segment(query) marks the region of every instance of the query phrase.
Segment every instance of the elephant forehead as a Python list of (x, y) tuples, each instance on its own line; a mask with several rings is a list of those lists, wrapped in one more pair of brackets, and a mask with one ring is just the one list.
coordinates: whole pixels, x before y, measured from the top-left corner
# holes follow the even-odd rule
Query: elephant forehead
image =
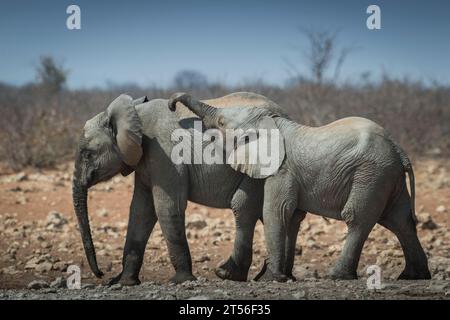
[(98, 114), (92, 118), (86, 121), (84, 128), (84, 137), (87, 139), (95, 134), (95, 130), (96, 132), (99, 128), (101, 123), (104, 116), (104, 115), (105, 114), (101, 113), (99, 114)]

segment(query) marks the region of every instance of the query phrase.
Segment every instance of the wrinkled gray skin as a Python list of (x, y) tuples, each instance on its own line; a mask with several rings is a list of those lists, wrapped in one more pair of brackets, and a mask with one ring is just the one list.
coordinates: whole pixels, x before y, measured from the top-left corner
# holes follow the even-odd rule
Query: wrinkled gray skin
[[(173, 130), (181, 128), (189, 129), (192, 135), (193, 122), (200, 119), (185, 107), (179, 109), (177, 115), (167, 109), (168, 100), (158, 99), (147, 102), (146, 97), (133, 101), (130, 96), (122, 95), (111, 103), (107, 110), (87, 121), (79, 142), (73, 180), (73, 200), (87, 259), (93, 272), (99, 278), (103, 274), (98, 268), (89, 224), (87, 208), (87, 194), (88, 188), (102, 181), (108, 180), (120, 172), (125, 175), (135, 172), (135, 183), (124, 250), (122, 272), (112, 280), (111, 285), (118, 282), (124, 285), (132, 285), (139, 284), (139, 274), (147, 241), (157, 220), (160, 224), (176, 274), (171, 280), (177, 283), (195, 279), (192, 273), (191, 258), (185, 232), (185, 211), (188, 200), (201, 204), (218, 208), (232, 208), (236, 222), (236, 237), (232, 254), (224, 264), (216, 269), (216, 273), (220, 278), (241, 281), (246, 281), (252, 258), (252, 247), (254, 228), (257, 221), (261, 216), (263, 199), (263, 181), (254, 179), (233, 170), (227, 164), (217, 165), (175, 165), (170, 158), (174, 142), (170, 141)], [(258, 106), (276, 113), (281, 112), (273, 102), (260, 95), (242, 92), (207, 101), (209, 104), (224, 108), (235, 106)], [(305, 214), (297, 211), (295, 224), (290, 235), (291, 245), (286, 247), (287, 265), (291, 266), (284, 271), (291, 276), (294, 253), (295, 241), (300, 223)]]
[[(349, 228), (342, 254), (331, 272), (331, 277), (337, 279), (357, 279), (357, 267), (364, 243), (374, 225), (378, 223), (390, 230), (397, 236), (403, 249), (406, 265), (399, 278), (404, 279), (429, 279), (430, 275), (426, 256), (417, 237), (414, 207), (414, 178), (411, 164), (407, 156), (392, 140), (383, 128), (371, 121), (363, 118), (354, 117), (342, 119), (321, 127), (307, 127), (272, 113), (268, 110), (253, 108), (218, 109), (196, 100), (185, 94), (179, 93), (172, 96), (169, 102), (169, 108), (175, 109), (177, 102), (181, 102), (202, 118), (206, 125), (220, 130), (241, 128), (257, 130), (263, 129), (269, 118), (274, 121), (281, 134), (285, 156), (278, 171), (265, 178), (263, 214), (266, 242), (269, 253), (269, 262), (267, 276), (279, 281), (287, 280), (284, 272), (286, 236), (292, 214), (296, 209), (344, 221)], [(254, 167), (244, 165), (237, 169), (256, 177)], [(412, 197), (408, 194), (405, 172), (409, 175)]]

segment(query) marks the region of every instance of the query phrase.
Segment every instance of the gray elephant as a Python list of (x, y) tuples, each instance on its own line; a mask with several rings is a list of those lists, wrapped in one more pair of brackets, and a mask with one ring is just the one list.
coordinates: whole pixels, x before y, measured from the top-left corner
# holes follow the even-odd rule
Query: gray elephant
[[(342, 119), (321, 127), (306, 127), (262, 108), (245, 108), (219, 109), (197, 100), (184, 93), (179, 93), (172, 96), (169, 102), (169, 108), (174, 110), (178, 101), (188, 107), (202, 119), (207, 127), (217, 128), (223, 132), (227, 129), (244, 129), (243, 137), (248, 136), (248, 132), (256, 132), (276, 128), (280, 138), (270, 147), (278, 151), (280, 159), (277, 169), (268, 175), (261, 176), (262, 164), (259, 162), (251, 162), (244, 156), (244, 163), (232, 163), (231, 167), (252, 177), (259, 178), (265, 181), (263, 214), (266, 242), (269, 254), (269, 261), (267, 277), (280, 281), (287, 280), (284, 273), (286, 232), (293, 212), (298, 209), (326, 217), (346, 221), (348, 232), (343, 250), (337, 263), (331, 271), (331, 277), (337, 279), (357, 279), (357, 268), (363, 245), (374, 225), (379, 223), (394, 233), (399, 240), (407, 263), (399, 279), (430, 279), (430, 274), (426, 256), (417, 236), (414, 206), (414, 176), (412, 166), (407, 156), (382, 127), (367, 119), (356, 117)], [(235, 145), (236, 153), (247, 147), (248, 142)], [(405, 171), (409, 174), (411, 197), (407, 189)], [(258, 133), (255, 139), (262, 139)], [(246, 141), (250, 139), (238, 139)]]
[[(263, 181), (253, 179), (231, 169), (227, 164), (175, 164), (170, 157), (174, 143), (170, 138), (175, 129), (186, 128), (192, 135), (194, 120), (201, 121), (187, 107), (175, 114), (167, 109), (168, 100), (158, 99), (148, 101), (145, 97), (134, 101), (128, 95), (121, 95), (110, 104), (106, 110), (87, 121), (79, 141), (73, 178), (73, 202), (85, 251), (90, 268), (97, 277), (101, 277), (102, 273), (98, 267), (90, 229), (87, 207), (87, 192), (89, 187), (111, 178), (120, 172), (125, 176), (135, 171), (135, 183), (122, 262), (123, 268), (122, 272), (112, 280), (111, 284), (119, 282), (124, 285), (132, 285), (139, 284), (139, 274), (147, 241), (157, 220), (160, 224), (176, 274), (170, 281), (178, 283), (193, 279), (191, 258), (185, 232), (185, 211), (188, 200), (201, 204), (218, 208), (231, 208), (234, 212), (236, 224), (236, 237), (232, 254), (226, 262), (215, 270), (220, 278), (241, 281), (245, 281), (252, 261), (252, 244), (255, 225), (262, 212), (263, 194)], [(223, 108), (234, 106), (258, 106), (277, 114), (281, 113), (277, 105), (266, 98), (256, 94), (242, 92), (207, 101), (208, 104)], [(298, 211), (296, 225), (292, 227), (291, 239), (296, 237), (302, 216)], [(286, 261), (286, 265), (293, 265), (295, 241), (286, 254), (292, 261)], [(285, 270), (286, 274), (291, 274), (291, 270)]]

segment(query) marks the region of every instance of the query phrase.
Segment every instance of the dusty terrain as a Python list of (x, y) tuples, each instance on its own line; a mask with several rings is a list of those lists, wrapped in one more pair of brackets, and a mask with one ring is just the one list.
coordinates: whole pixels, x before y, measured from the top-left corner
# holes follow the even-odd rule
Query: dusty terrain
[[(187, 212), (187, 232), (193, 260), (194, 274), (199, 277), (199, 281), (176, 286), (166, 283), (173, 273), (162, 234), (157, 224), (148, 244), (141, 275), (142, 284), (139, 288), (104, 287), (108, 280), (120, 272), (122, 251), (126, 232), (129, 205), (131, 197), (133, 177), (116, 177), (110, 181), (94, 187), (89, 194), (89, 205), (92, 231), (100, 266), (106, 273), (105, 279), (97, 279), (92, 276), (86, 262), (71, 203), (71, 162), (52, 170), (28, 170), (18, 173), (0, 175), (0, 299), (20, 298), (29, 299), (45, 298), (90, 299), (118, 298), (145, 299), (215, 298), (219, 299), (242, 298), (303, 299), (338, 298), (361, 299), (450, 299), (450, 162), (446, 159), (423, 159), (415, 161), (418, 226), (419, 235), (428, 257), (433, 280), (429, 281), (394, 281), (403, 268), (404, 261), (401, 249), (395, 236), (380, 226), (376, 226), (366, 243), (360, 263), (359, 272), (361, 279), (357, 281), (333, 281), (326, 279), (327, 272), (340, 253), (346, 233), (345, 225), (337, 221), (328, 221), (310, 214), (303, 223), (299, 234), (294, 274), (300, 281), (284, 284), (250, 282), (246, 283), (224, 282), (217, 280), (213, 269), (229, 255), (234, 237), (234, 221), (231, 211), (208, 208), (190, 203)], [(71, 290), (52, 287), (39, 290), (26, 289), (34, 280), (43, 280), (37, 284), (45, 287), (59, 277), (65, 278), (68, 264), (81, 266), (83, 290)], [(263, 239), (262, 225), (258, 223), (254, 243), (254, 255), (250, 278), (258, 272), (266, 255)], [(371, 291), (366, 289), (366, 267), (375, 263), (382, 268), (383, 290)]]

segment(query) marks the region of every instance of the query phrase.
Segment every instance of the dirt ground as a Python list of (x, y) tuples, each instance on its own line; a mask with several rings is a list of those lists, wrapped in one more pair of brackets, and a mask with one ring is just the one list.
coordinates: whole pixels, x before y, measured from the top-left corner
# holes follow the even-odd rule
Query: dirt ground
[[(53, 170), (26, 170), (20, 173), (0, 174), (0, 299), (84, 299), (124, 298), (135, 299), (229, 299), (233, 298), (258, 299), (450, 299), (450, 161), (446, 159), (419, 159), (415, 161), (418, 228), (419, 236), (429, 259), (429, 264), (433, 279), (429, 281), (394, 281), (403, 269), (404, 261), (400, 246), (395, 236), (381, 226), (376, 226), (365, 245), (358, 270), (360, 277), (359, 281), (333, 281), (327, 279), (328, 270), (337, 259), (345, 239), (346, 229), (342, 222), (325, 220), (309, 214), (302, 225), (298, 239), (294, 274), (299, 281), (285, 284), (248, 282), (240, 283), (218, 280), (213, 271), (215, 267), (229, 256), (234, 238), (234, 220), (230, 210), (211, 209), (190, 202), (186, 215), (187, 234), (193, 261), (193, 271), (200, 280), (177, 286), (168, 284), (168, 279), (174, 274), (160, 228), (156, 226), (148, 243), (141, 275), (142, 285), (136, 288), (105, 287), (106, 282), (121, 271), (121, 260), (128, 218), (128, 212), (133, 186), (133, 178), (118, 176), (107, 182), (94, 187), (89, 193), (89, 205), (91, 224), (100, 267), (106, 274), (103, 279), (96, 279), (90, 271), (86, 261), (71, 202), (71, 179), (72, 163), (67, 163)], [(57, 278), (66, 277), (67, 267), (73, 264), (81, 266), (83, 290), (58, 289), (54, 284), (48, 288), (49, 284)], [(254, 256), (249, 279), (253, 278), (261, 267), (266, 254), (262, 226), (259, 222), (255, 231)], [(381, 290), (371, 291), (366, 289), (366, 268), (374, 263), (381, 267), (383, 280)], [(41, 290), (26, 289), (37, 280)]]

